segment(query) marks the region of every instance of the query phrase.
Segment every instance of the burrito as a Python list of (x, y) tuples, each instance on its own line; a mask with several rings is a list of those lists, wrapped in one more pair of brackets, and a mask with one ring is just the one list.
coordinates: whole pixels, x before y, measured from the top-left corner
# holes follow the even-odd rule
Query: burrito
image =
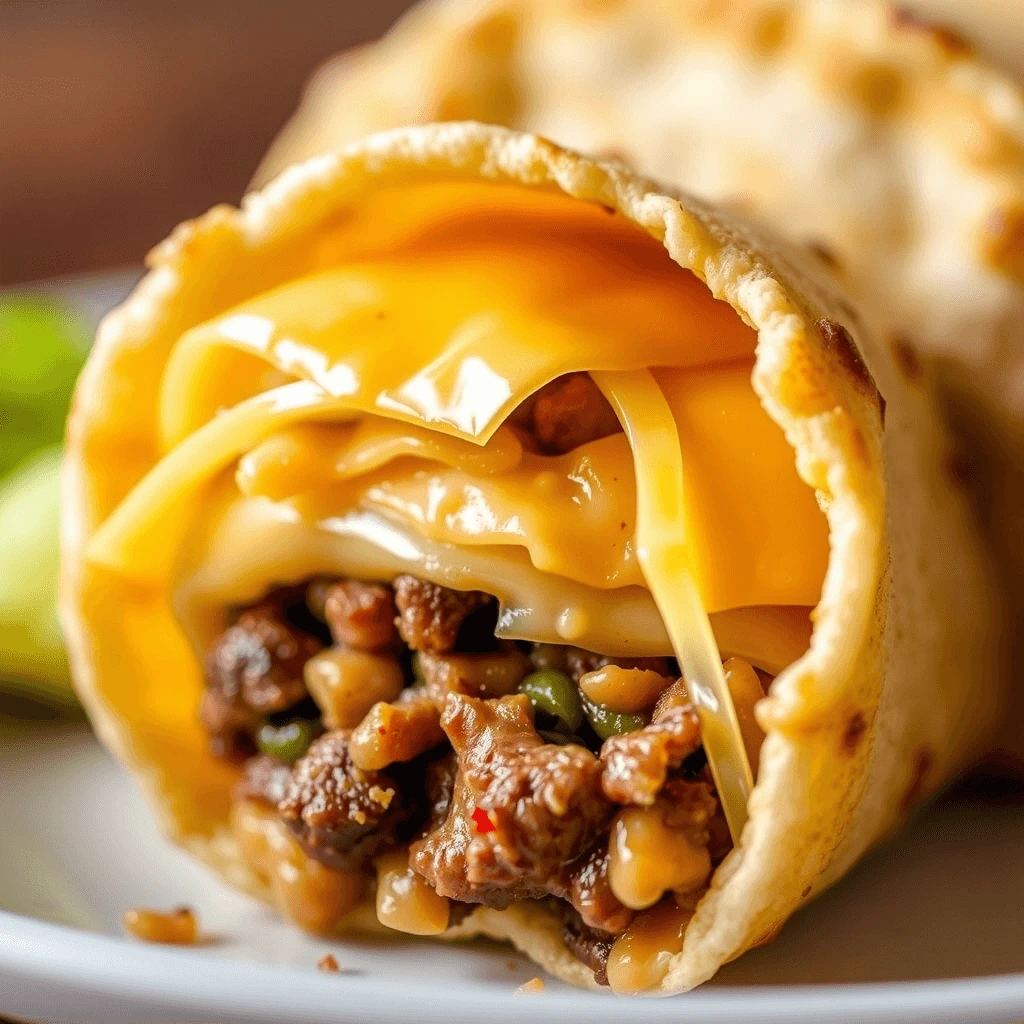
[[(670, 0), (627, 0), (602, 4), (560, 0), (435, 0), (418, 5), (380, 42), (334, 59), (316, 75), (299, 110), (265, 158), (257, 182), (296, 159), (336, 147), (374, 131), (425, 121), (471, 118), (533, 131), (587, 152), (605, 152), (698, 196), (755, 214), (828, 264), (909, 383), (933, 394), (953, 434), (953, 460), (973, 496), (976, 515), (1002, 569), (1001, 587), (1016, 624), (992, 643), (1017, 644), (1024, 633), (1024, 554), (1018, 513), (1024, 502), (1024, 247), (1024, 99), (1020, 87), (975, 55), (964, 38), (927, 18), (949, 16), (988, 52), (1008, 60), (1024, 23), (1017, 0), (921, 0), (898, 6), (872, 0)], [(1024, 705), (1009, 725), (1005, 743), (1024, 747)]]
[(992, 628), (991, 567), (974, 528), (941, 419), (865, 328), (855, 308), (805, 255), (700, 202), (532, 135), (463, 122), (397, 130), (291, 168), (237, 209), (222, 206), (179, 228), (151, 254), (149, 275), (105, 322), (77, 390), (69, 426), (64, 497), (62, 611), (78, 691), (102, 739), (134, 775), (172, 839), (304, 929), (323, 935), (370, 928), (446, 938), (505, 938), (563, 980), (625, 993), (686, 991), (774, 932), (987, 743), (1003, 699)]

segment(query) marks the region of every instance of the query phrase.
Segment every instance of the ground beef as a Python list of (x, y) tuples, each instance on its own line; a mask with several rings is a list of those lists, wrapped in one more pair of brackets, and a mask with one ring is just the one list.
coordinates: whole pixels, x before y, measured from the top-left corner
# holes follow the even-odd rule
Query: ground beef
[[(545, 744), (535, 730), (529, 700), (513, 692), (531, 668), (559, 668), (577, 682), (584, 674), (611, 665), (676, 675), (678, 667), (668, 657), (614, 658), (572, 647), (517, 644), (494, 637), (498, 602), (484, 593), (455, 591), (406, 575), (389, 586), (352, 580), (315, 580), (303, 589), (283, 591), (241, 614), (208, 654), (202, 717), (219, 752), (248, 757), (234, 796), (275, 806), (307, 853), (334, 870), (356, 871), (385, 849), (410, 842), (410, 865), (451, 901), (450, 924), (458, 923), (478, 903), (501, 909), (521, 899), (558, 901), (566, 945), (606, 985), (608, 951), (636, 915), (616, 898), (609, 883), (608, 830), (619, 803), (653, 807), (669, 828), (682, 829), (718, 863), (732, 844), (702, 753), (698, 718), (682, 681), (670, 685), (658, 700), (649, 726), (605, 740), (599, 758), (578, 743)], [(303, 665), (328, 640), (325, 621), (335, 642), (368, 651), (396, 650), (403, 642), (418, 653), (412, 665), (420, 680), (392, 702), (375, 704), (355, 730), (323, 734), (292, 767), (266, 755), (255, 756), (254, 738), (263, 722), (316, 713), (303, 682)], [(593, 401), (597, 390), (586, 375), (573, 375), (544, 390), (525, 412), (540, 451), (563, 451), (605, 434), (612, 425)]]
[(538, 451), (551, 455), (568, 452), (586, 443), (621, 431), (621, 426), (612, 408), (590, 376), (585, 373), (573, 373), (557, 378), (542, 388), (516, 410), (511, 421), (532, 438)]
[(205, 665), (206, 692), (199, 713), (219, 752), (228, 752), (239, 744), (239, 734), (252, 734), (267, 715), (293, 707), (306, 697), (302, 666), (323, 647), (316, 638), (291, 626), (287, 621), (280, 603), (268, 601), (242, 612), (235, 624), (223, 633), (208, 654)]
[(445, 755), (429, 763), (426, 772), (425, 784), (429, 807), (427, 824), (424, 830), (427, 832), (442, 825), (448, 817), (451, 808), (455, 786), (458, 774), (458, 759), (451, 750)]
[(511, 641), (500, 641), (497, 650), (485, 653), (440, 655), (421, 652), (418, 657), (420, 669), (427, 689), (443, 707), (445, 697), (451, 692), (478, 697), (500, 697), (515, 692), (519, 684), (532, 667), (530, 659)]
[[(731, 834), (728, 825), (722, 806), (716, 797), (716, 809), (708, 823), (708, 848), (712, 863), (717, 866), (731, 850), (733, 846)], [(714, 792), (714, 787), (709, 775), (707, 783), (710, 792)]]
[(622, 904), (612, 891), (608, 877), (609, 857), (607, 841), (603, 838), (571, 871), (568, 899), (587, 925), (609, 933), (619, 933), (626, 928), (634, 916), (634, 912)]
[(234, 789), (235, 799), (245, 799), (258, 800), (275, 807), (284, 797), (291, 775), (291, 766), (268, 755), (261, 755), (247, 759), (244, 765), (242, 777)]
[(343, 870), (357, 869), (378, 853), (400, 841), (403, 831), (408, 832), (415, 817), (421, 813), (423, 802), (415, 790), (415, 772), (401, 774), (362, 770), (353, 763), (349, 753), (347, 732), (337, 731), (325, 734), (314, 742), (305, 756), (295, 763), (285, 794), (278, 804), (280, 815), (292, 828), (300, 843), (309, 854), (328, 866)]
[(452, 800), (446, 819), (412, 847), (410, 864), (442, 894), (458, 900), (505, 907), (513, 899), (568, 894), (570, 866), (592, 847), (606, 831), (613, 807), (600, 791), (600, 764), (591, 752), (575, 744), (561, 746), (542, 743), (533, 726), (529, 702), (523, 695), (487, 701), (451, 694), (441, 721), (459, 762)]
[(691, 781), (679, 778), (674, 778), (667, 781), (658, 796), (659, 805), (662, 809), (662, 819), (667, 827), (687, 832), (694, 846), (708, 846), (711, 837), (710, 827), (720, 806), (712, 786), (707, 781)]
[[(407, 575), (400, 575), (394, 582), (395, 601), (399, 612), (397, 626), (402, 638), (409, 647), (418, 650), (441, 654), (453, 651), (466, 620), (477, 610), (496, 605), (493, 597), (477, 591), (456, 591)], [(493, 625), (488, 640), (493, 643)]]
[(669, 675), (669, 659), (662, 657), (612, 657), (570, 646), (566, 649), (565, 662), (565, 672), (578, 684), (581, 677), (587, 673), (612, 665), (624, 668), (635, 668), (653, 671), (661, 675)]
[(392, 587), (376, 583), (369, 583), (349, 579), (327, 586), (323, 599), (323, 617), (329, 626), (334, 642), (366, 650), (380, 650), (395, 646), (399, 639), (395, 623), (397, 611)]
[(619, 803), (649, 806), (653, 803), (671, 770), (679, 767), (686, 758), (701, 746), (700, 726), (696, 710), (690, 701), (683, 682), (679, 681), (668, 688), (659, 700), (650, 724), (643, 728), (609, 738), (602, 746), (601, 759), (603, 767), (602, 788), (608, 798)]
[(563, 903), (560, 907), (562, 938), (568, 950), (581, 962), (593, 971), (595, 980), (600, 985), (608, 986), (607, 966), (610, 952), (616, 936), (595, 928), (589, 927), (574, 908)]

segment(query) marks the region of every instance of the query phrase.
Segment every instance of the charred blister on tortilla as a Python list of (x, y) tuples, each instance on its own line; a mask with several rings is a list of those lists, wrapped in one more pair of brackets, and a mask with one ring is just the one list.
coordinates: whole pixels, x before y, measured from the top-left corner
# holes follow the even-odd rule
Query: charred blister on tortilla
[[(316, 578), (302, 588), (281, 588), (249, 608), (239, 609), (206, 656), (206, 694), (199, 712), (219, 756), (244, 759), (232, 823), (250, 868), (270, 880), (283, 913), (308, 930), (330, 933), (370, 890), (373, 871), (378, 874), (378, 917), (387, 925), (417, 934), (432, 934), (458, 923), (478, 905), (501, 909), (518, 900), (544, 901), (560, 916), (565, 945), (605, 983), (608, 954), (615, 942), (666, 895), (693, 900), (732, 845), (701, 746), (699, 720), (674, 659), (661, 657), (615, 658), (569, 646), (501, 640), (494, 635), (498, 604), (489, 594), (456, 591), (405, 574), (388, 583)], [(748, 713), (765, 683), (746, 663), (731, 659), (726, 668)], [(756, 721), (745, 714), (748, 745), (757, 752)]]

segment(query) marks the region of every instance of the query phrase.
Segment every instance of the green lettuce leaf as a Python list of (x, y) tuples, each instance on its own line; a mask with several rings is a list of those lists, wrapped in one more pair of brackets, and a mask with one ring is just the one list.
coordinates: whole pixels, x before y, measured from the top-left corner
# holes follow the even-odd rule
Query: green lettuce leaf
[(0, 296), (0, 678), (4, 684), (49, 697), (65, 697), (69, 692), (67, 660), (56, 612), (56, 594), (59, 559), (59, 480), (64, 423), (75, 380), (83, 363), (88, 340), (84, 325), (69, 309), (48, 299)]
[(75, 381), (83, 363), (87, 343), (84, 325), (74, 313), (58, 303), (42, 298), (0, 297), (0, 480), (36, 451), (61, 441), (68, 407)]

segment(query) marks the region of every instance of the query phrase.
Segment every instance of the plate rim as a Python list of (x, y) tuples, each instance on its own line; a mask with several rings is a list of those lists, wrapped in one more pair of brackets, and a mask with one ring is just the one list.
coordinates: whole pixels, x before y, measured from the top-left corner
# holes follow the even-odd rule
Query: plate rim
[[(226, 1022), (264, 1020), (328, 1024), (344, 1021), (390, 1022), (415, 1016), (424, 1021), (443, 1020), (453, 1024), (500, 1019), (501, 1014), (532, 1024), (570, 1020), (585, 1007), (589, 1024), (617, 1024), (633, 1010), (650, 1022), (687, 1020), (715, 1024), (751, 1019), (763, 1024), (800, 1024), (820, 1021), (825, 1009), (836, 1024), (859, 1024), (897, 1018), (901, 1021), (998, 1021), (1024, 1016), (1024, 973), (963, 978), (888, 982), (707, 988), (679, 997), (657, 1000), (623, 999), (585, 991), (553, 991), (508, 1002), (514, 991), (495, 993), (493, 985), (468, 980), (457, 988), (387, 979), (387, 1001), (381, 1001), (381, 979), (372, 975), (323, 975), (312, 969), (199, 957), (190, 949), (148, 946), (0, 911), (0, 993), (17, 983), (46, 987), (49, 998), (74, 998), (76, 1020), (89, 1013), (132, 1015), (161, 1009), (172, 1016), (197, 1015)], [(0, 1012), (27, 1011), (30, 1005), (0, 1008)]]

